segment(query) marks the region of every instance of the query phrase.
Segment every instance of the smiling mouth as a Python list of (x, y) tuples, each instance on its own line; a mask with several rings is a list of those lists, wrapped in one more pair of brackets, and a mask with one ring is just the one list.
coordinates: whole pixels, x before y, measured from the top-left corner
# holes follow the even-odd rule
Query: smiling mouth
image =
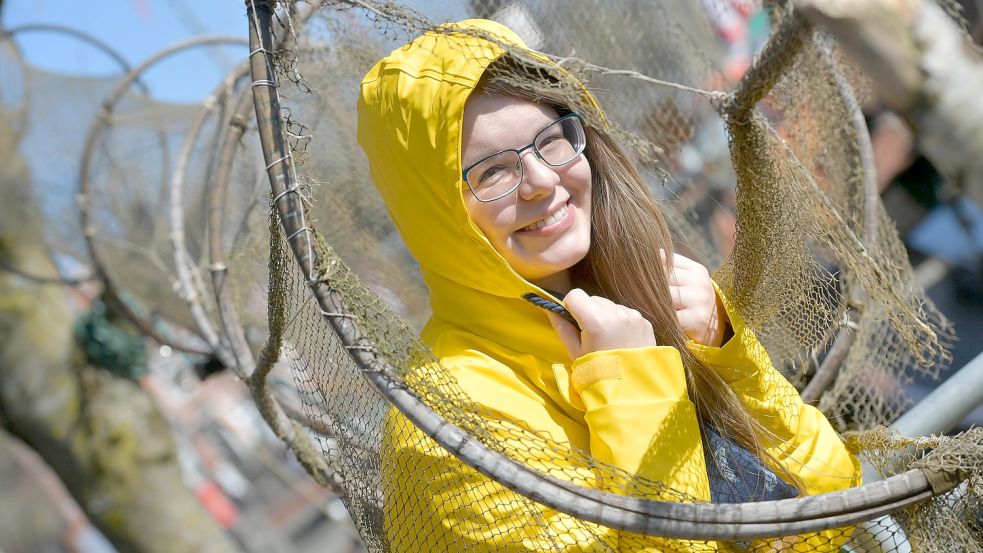
[(561, 221), (565, 218), (570, 207), (569, 200), (558, 209), (546, 217), (532, 224), (522, 228), (521, 231), (536, 231), (555, 224)]

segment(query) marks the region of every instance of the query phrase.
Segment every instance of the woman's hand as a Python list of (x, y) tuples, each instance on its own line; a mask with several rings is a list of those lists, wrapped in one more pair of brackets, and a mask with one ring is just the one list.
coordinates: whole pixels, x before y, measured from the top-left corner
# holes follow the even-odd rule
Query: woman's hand
[(726, 312), (713, 286), (707, 269), (701, 264), (678, 254), (674, 254), (673, 261), (668, 268), (669, 287), (674, 309), (680, 324), (687, 337), (696, 342), (710, 346), (720, 346), (726, 333), (729, 322)]
[(569, 311), (578, 322), (582, 330), (578, 331), (576, 327), (566, 320), (552, 313), (548, 313), (551, 323), (566, 347), (570, 355), (574, 359), (595, 351), (652, 346), (658, 345), (650, 322), (637, 311), (617, 304), (605, 298), (597, 296), (590, 296), (581, 289), (573, 289), (565, 296), (564, 303)]

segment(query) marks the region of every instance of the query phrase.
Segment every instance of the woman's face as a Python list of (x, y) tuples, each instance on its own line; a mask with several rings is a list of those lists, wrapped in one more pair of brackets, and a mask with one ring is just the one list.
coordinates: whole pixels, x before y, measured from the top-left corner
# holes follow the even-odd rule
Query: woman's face
[[(517, 273), (529, 281), (544, 288), (565, 293), (570, 289), (568, 269), (585, 257), (590, 246), (591, 214), (591, 168), (583, 154), (563, 166), (555, 167), (545, 164), (530, 147), (521, 153), (523, 179), (517, 190), (502, 198), (489, 202), (479, 202), (465, 184), (463, 189), (464, 199), (471, 218), (492, 244)], [(508, 96), (495, 96), (476, 93), (467, 102), (464, 117), (462, 152), (462, 166), (466, 167), (487, 156), (505, 149), (520, 149), (533, 141), (536, 134), (560, 117), (551, 107)]]

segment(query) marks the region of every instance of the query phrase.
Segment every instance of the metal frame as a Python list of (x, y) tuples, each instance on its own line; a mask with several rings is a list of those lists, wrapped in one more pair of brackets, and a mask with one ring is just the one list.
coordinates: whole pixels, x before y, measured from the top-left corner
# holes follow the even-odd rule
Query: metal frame
[(160, 51), (129, 72), (106, 98), (89, 129), (84, 144), (79, 173), (78, 196), (80, 223), (88, 252), (96, 276), (104, 283), (107, 295), (115, 299), (125, 317), (140, 329), (143, 333), (161, 343), (183, 351), (201, 354), (211, 354), (212, 351), (193, 340), (165, 336), (148, 321), (141, 316), (126, 302), (119, 297), (118, 288), (109, 275), (95, 244), (95, 231), (91, 219), (90, 177), (92, 158), (98, 139), (109, 125), (109, 118), (118, 102), (129, 88), (146, 70), (172, 55), (192, 48), (220, 44), (243, 44), (242, 37), (211, 35), (207, 35), (182, 41)]
[[(106, 43), (92, 35), (80, 30), (65, 26), (53, 24), (25, 24), (8, 29), (0, 30), (0, 42), (9, 41), (12, 45), (17, 58), (24, 71), (25, 80), (29, 81), (31, 77), (29, 67), (20, 52), (14, 39), (18, 35), (23, 33), (44, 32), (59, 34), (73, 37), (94, 47), (116, 62), (123, 71), (124, 75), (130, 72), (132, 68), (122, 55)], [(4, 263), (0, 263), (0, 269), (11, 272), (29, 280), (43, 284), (60, 284), (70, 286), (76, 286), (97, 280), (97, 275), (88, 275), (77, 278), (67, 278), (60, 276), (51, 277), (34, 275)], [(138, 79), (134, 82), (139, 88), (142, 94), (149, 97), (149, 89), (143, 81)], [(23, 117), (26, 121), (28, 111), (25, 107)], [(161, 145), (166, 150), (166, 142), (162, 140)], [(25, 102), (30, 100), (25, 97)]]

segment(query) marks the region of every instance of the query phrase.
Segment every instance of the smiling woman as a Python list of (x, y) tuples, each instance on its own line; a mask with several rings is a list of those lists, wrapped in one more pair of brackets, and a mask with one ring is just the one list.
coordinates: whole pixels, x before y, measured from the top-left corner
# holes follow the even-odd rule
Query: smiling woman
[[(661, 483), (649, 497), (680, 501), (747, 502), (840, 490), (859, 483), (859, 465), (818, 410), (803, 404), (794, 388), (776, 371), (760, 343), (721, 294), (702, 265), (675, 254), (667, 223), (634, 164), (605, 129), (581, 123), (568, 101), (546, 89), (526, 90), (509, 77), (524, 69), (495, 42), (474, 36), (480, 31), (521, 49), (521, 42), (510, 30), (490, 21), (472, 20), (455, 24), (470, 33), (428, 32), (384, 58), (363, 79), (359, 104), (359, 140), (368, 157), (373, 179), (428, 284), (433, 315), (421, 336), (485, 417), (534, 432), (573, 451), (590, 452), (589, 464), (530, 451), (525, 464), (583, 485), (637, 495), (637, 481)], [(654, 550), (678, 549), (680, 544), (660, 538), (629, 535), (544, 509), (535, 519), (517, 496), (493, 481), (479, 479), (443, 449), (431, 447), (395, 409), (387, 417), (382, 446), (387, 462), (381, 467), (387, 537), (393, 550), (544, 550), (563, 543), (587, 550), (628, 548)], [(580, 328), (524, 300), (530, 293), (565, 305)], [(594, 465), (612, 466), (631, 476), (631, 482), (601, 479)], [(849, 533), (814, 538), (815, 549), (836, 550)], [(720, 543), (688, 544), (683, 549), (717, 549)], [(596, 107), (593, 97), (581, 86), (586, 104)]]

